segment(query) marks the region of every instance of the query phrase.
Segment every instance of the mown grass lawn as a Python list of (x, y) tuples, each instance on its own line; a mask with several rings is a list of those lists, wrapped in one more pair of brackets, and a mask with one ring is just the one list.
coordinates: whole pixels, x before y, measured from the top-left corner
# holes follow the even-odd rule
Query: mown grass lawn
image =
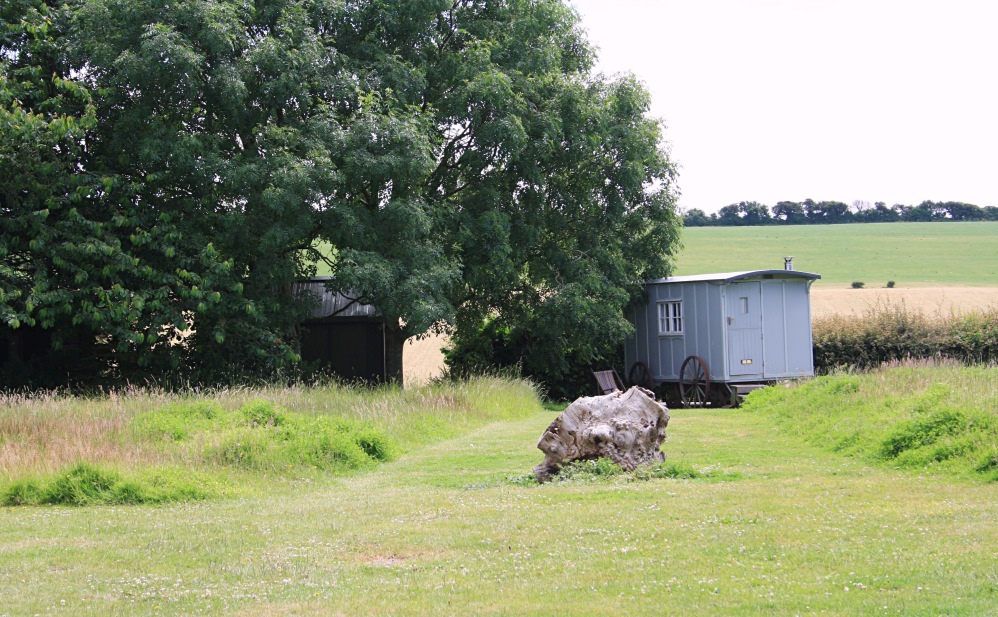
[(342, 479), (278, 479), (254, 497), (157, 506), (97, 507), (20, 507), (0, 509), (0, 615), (149, 615), (153, 614), (326, 615), (676, 615), (998, 615), (998, 485), (873, 467), (803, 442), (752, 413), (740, 410), (674, 411), (665, 448), (672, 462), (725, 471), (735, 479), (661, 480), (535, 485), (522, 481), (542, 456), (533, 444), (556, 413), (539, 409), (529, 417), (496, 423), (414, 451), (393, 462)]

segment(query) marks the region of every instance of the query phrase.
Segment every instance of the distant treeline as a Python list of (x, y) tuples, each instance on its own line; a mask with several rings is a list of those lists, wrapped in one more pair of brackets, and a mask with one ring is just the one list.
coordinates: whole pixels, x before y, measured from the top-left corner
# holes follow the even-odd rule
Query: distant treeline
[(897, 204), (889, 207), (883, 202), (874, 203), (855, 201), (852, 206), (836, 201), (816, 201), (808, 199), (801, 202), (781, 201), (772, 207), (753, 201), (741, 202), (723, 207), (716, 213), (707, 214), (702, 210), (694, 208), (682, 215), (686, 227), (823, 224), (898, 222), (965, 221), (998, 221), (998, 207), (992, 206), (985, 207), (959, 202), (940, 202), (924, 201), (916, 206)]

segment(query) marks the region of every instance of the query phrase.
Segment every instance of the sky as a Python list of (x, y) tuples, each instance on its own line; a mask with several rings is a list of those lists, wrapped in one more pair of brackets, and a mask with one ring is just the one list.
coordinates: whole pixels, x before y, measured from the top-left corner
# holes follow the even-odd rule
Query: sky
[(996, 0), (568, 0), (582, 17), (582, 25), (599, 54), (598, 70), (610, 75), (628, 71), (644, 82), (652, 97), (651, 115), (663, 119), (672, 159), (679, 164), (680, 208), (712, 212), (739, 201), (756, 201), (771, 206), (780, 201), (824, 200), (915, 205), (924, 201), (960, 201), (983, 206), (998, 206), (998, 6)]

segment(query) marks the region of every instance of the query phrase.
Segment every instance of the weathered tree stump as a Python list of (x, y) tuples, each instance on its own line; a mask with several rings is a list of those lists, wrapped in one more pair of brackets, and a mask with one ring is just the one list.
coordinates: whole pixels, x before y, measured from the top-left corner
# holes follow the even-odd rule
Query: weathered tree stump
[(582, 397), (576, 400), (555, 419), (540, 438), (537, 447), (546, 454), (544, 461), (533, 469), (535, 476), (542, 483), (558, 472), (564, 464), (579, 460), (609, 458), (629, 472), (640, 465), (664, 460), (665, 456), (660, 450), (670, 417), (666, 405), (655, 400), (654, 393), (634, 385), (627, 391), (592, 397)]

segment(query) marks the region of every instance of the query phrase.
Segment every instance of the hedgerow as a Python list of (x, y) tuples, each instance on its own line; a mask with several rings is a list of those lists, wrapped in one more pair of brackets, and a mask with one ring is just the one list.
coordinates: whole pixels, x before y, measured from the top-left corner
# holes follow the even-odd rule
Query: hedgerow
[(872, 307), (860, 316), (837, 314), (816, 318), (813, 327), (813, 346), (815, 370), (820, 373), (843, 367), (866, 369), (876, 367), (884, 363), (908, 359), (951, 358), (967, 364), (989, 363), (998, 360), (998, 307), (976, 312), (946, 315), (939, 313), (929, 315), (909, 308), (905, 305), (883, 303)]

